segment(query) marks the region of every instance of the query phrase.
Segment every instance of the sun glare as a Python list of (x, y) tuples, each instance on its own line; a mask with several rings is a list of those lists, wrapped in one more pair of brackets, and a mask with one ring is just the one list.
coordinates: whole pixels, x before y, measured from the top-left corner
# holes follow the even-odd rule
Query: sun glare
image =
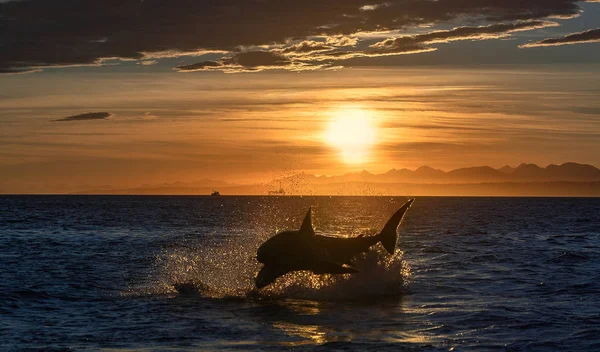
[(374, 116), (368, 111), (358, 108), (351, 108), (338, 110), (331, 114), (331, 119), (325, 132), (325, 139), (327, 143), (335, 148), (339, 151), (342, 161), (346, 163), (355, 164), (366, 163), (369, 159), (370, 150), (376, 141), (376, 127), (374, 121)]

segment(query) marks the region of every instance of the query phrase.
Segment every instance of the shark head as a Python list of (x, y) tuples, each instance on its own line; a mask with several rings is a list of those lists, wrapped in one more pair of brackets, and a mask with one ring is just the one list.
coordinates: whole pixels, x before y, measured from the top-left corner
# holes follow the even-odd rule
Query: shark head
[(272, 283), (279, 277), (283, 275), (287, 272), (271, 266), (265, 265), (258, 273), (255, 279), (255, 284), (258, 289), (260, 289)]

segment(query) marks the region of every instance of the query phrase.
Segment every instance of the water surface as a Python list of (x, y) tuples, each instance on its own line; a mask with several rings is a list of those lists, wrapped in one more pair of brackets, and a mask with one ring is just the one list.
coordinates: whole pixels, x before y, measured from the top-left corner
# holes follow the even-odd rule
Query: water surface
[(0, 350), (168, 350), (358, 350), (463, 351), (600, 350), (600, 199), (566, 198), (417, 198), (401, 228), (398, 252), (392, 258), (379, 247), (357, 261), (361, 274), (331, 277), (300, 274), (286, 276), (265, 291), (252, 290), (252, 277), (260, 267), (254, 258), (257, 245), (280, 230), (298, 228), (307, 208), (312, 205), (316, 232), (337, 237), (377, 232), (406, 197), (179, 197), (95, 196), (2, 196), (0, 206)]

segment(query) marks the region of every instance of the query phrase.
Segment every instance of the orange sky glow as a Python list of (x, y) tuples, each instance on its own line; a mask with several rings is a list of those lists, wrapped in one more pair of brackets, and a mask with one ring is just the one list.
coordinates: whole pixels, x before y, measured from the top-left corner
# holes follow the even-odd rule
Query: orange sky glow
[[(187, 75), (133, 74), (127, 76), (87, 73), (64, 73), (50, 80), (34, 75), (3, 77), (6, 83), (1, 89), (0, 114), (3, 119), (0, 164), (3, 169), (3, 192), (50, 189), (66, 191), (100, 186), (123, 187), (174, 182), (193, 182), (207, 178), (239, 183), (264, 182), (302, 172), (324, 175), (338, 175), (364, 169), (380, 174), (394, 168), (416, 168), (425, 164), (445, 170), (459, 167), (485, 165), (498, 167), (532, 161), (541, 165), (571, 161), (600, 165), (600, 131), (592, 114), (600, 112), (599, 91), (600, 71), (594, 66), (583, 69), (548, 66), (534, 69), (478, 68), (357, 69), (301, 73), (228, 74), (210, 73), (200, 78)], [(110, 118), (86, 121), (57, 121), (75, 112), (107, 111)]]
[[(266, 194), (282, 181), (287, 189), (298, 186), (294, 194), (348, 194), (344, 188), (318, 188), (314, 177), (361, 173), (386, 174), (376, 182), (359, 182), (398, 185), (419, 177), (422, 186), (429, 172), (481, 166), (481, 177), (461, 179), (465, 182), (518, 182), (580, 182), (581, 190), (538, 194), (590, 194), (581, 182), (592, 182), (596, 193), (600, 182), (600, 113), (600, 0), (530, 0), (505, 2), (488, 0), (423, 0), (219, 1), (208, 2), (191, 0), (149, 1), (130, 0), (101, 5), (96, 1), (0, 0), (0, 193), (89, 193), (132, 192), (144, 188), (146, 193), (208, 194), (214, 186), (230, 194)], [(568, 165), (559, 170), (508, 172), (523, 163)], [(395, 194), (408, 189), (382, 189), (361, 191), (352, 190), (352, 194)], [(416, 169), (426, 165), (438, 169), (401, 176), (392, 169)], [(459, 180), (452, 175), (441, 177), (447, 182)]]

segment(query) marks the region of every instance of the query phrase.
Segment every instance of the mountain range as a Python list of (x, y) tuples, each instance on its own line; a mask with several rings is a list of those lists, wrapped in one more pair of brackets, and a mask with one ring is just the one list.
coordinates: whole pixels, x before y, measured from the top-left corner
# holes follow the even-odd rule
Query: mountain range
[(306, 173), (300, 173), (259, 184), (231, 184), (223, 181), (207, 180), (190, 183), (166, 183), (154, 185), (146, 185), (125, 189), (106, 189), (85, 190), (76, 193), (91, 194), (207, 195), (217, 189), (223, 195), (265, 195), (270, 191), (283, 188), (287, 195), (402, 195), (425, 196), (600, 196), (600, 169), (590, 165), (569, 162), (559, 165), (549, 165), (543, 168), (533, 164), (522, 164), (516, 167), (505, 166), (497, 169), (487, 166), (461, 168), (445, 172), (428, 166), (423, 166), (414, 170), (404, 169), (393, 169), (381, 174), (374, 174), (365, 170), (355, 173), (349, 173), (338, 176), (319, 176)]
[(472, 167), (455, 169), (447, 172), (427, 166), (422, 166), (414, 170), (404, 169), (394, 169), (382, 174), (373, 174), (365, 170), (357, 173), (350, 173), (339, 176), (318, 176), (302, 173), (279, 179), (273, 181), (274, 184), (280, 182), (284, 185), (302, 183), (322, 184), (356, 182), (381, 183), (444, 184), (488, 183), (495, 182), (554, 182), (558, 181), (579, 182), (600, 182), (600, 169), (590, 165), (570, 162), (559, 165), (550, 164), (545, 169), (534, 164), (522, 164), (515, 168), (508, 166), (497, 169), (487, 166)]

